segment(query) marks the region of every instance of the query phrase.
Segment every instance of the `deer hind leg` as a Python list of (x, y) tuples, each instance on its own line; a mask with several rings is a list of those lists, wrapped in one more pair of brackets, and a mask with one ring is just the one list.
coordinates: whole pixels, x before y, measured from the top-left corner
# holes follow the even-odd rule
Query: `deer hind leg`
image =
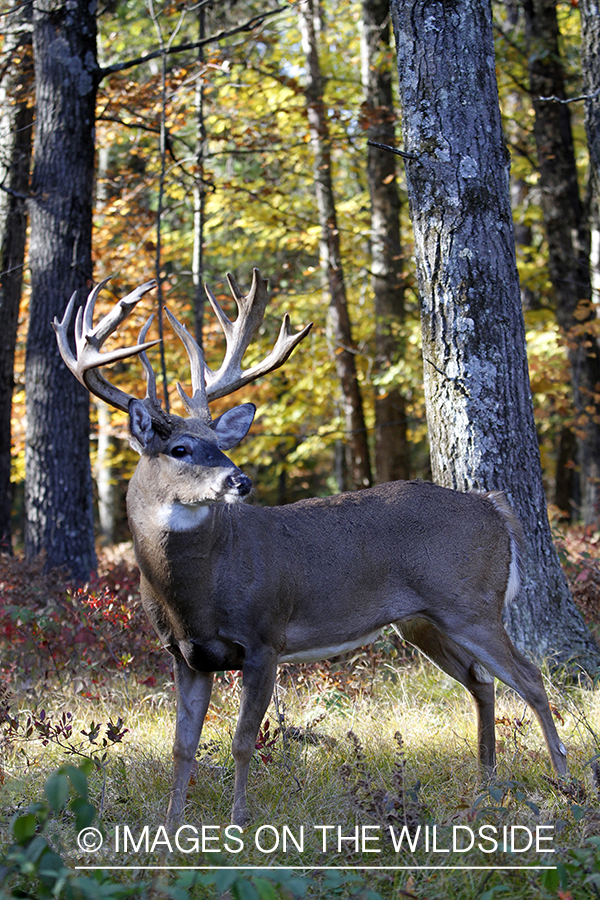
[(401, 636), (419, 649), (441, 669), (466, 687), (474, 699), (477, 714), (478, 736), (478, 758), (483, 769), (489, 774), (493, 773), (495, 766), (495, 696), (493, 680), (479, 664), (476, 658), (445, 635), (431, 623), (424, 619), (415, 619), (397, 624)]
[(247, 818), (247, 806), (246, 795), (250, 760), (255, 749), (256, 741), (262, 720), (269, 705), (274, 688), (277, 666), (275, 654), (262, 653), (247, 655), (244, 663), (241, 702), (237, 725), (232, 744), (232, 752), (235, 762), (234, 802), (232, 812), (232, 822), (237, 825), (245, 825)]
[(175, 682), (177, 698), (176, 727), (173, 751), (174, 765), (172, 787), (166, 822), (170, 825), (176, 824), (181, 818), (185, 803), (190, 776), (206, 713), (209, 705), (213, 681), (213, 673), (203, 673), (192, 670), (182, 658), (175, 658), (174, 665)]
[(499, 618), (496, 622), (461, 623), (459, 628), (446, 631), (452, 639), (470, 653), (493, 675), (515, 690), (533, 710), (540, 724), (554, 769), (559, 776), (567, 773), (566, 750), (557, 733), (541, 674), (538, 668), (521, 654), (513, 645)]

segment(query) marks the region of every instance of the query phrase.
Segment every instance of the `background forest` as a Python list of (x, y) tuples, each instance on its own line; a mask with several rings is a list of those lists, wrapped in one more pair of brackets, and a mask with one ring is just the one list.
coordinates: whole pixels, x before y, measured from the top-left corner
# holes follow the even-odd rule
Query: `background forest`
[[(102, 873), (76, 878), (63, 862), (110, 863), (74, 847), (73, 826), (160, 823), (165, 809), (173, 712), (169, 665), (141, 611), (123, 498), (138, 457), (127, 444), (127, 416), (92, 398), (79, 388), (60, 359), (50, 321), (63, 312), (73, 289), (82, 301), (94, 283), (110, 278), (97, 303), (98, 317), (139, 284), (156, 277), (159, 290), (147, 294), (119, 332), (118, 343), (132, 345), (149, 314), (155, 313), (152, 337), (162, 333), (164, 304), (194, 333), (213, 369), (223, 359), (223, 334), (203, 291), (206, 282), (230, 317), (236, 316), (225, 273), (247, 291), (254, 266), (268, 279), (272, 298), (263, 324), (244, 360), (247, 367), (269, 353), (286, 312), (294, 330), (315, 323), (284, 367), (236, 394), (235, 401), (257, 404), (255, 426), (231, 457), (254, 481), (253, 504), (276, 505), (401, 478), (432, 479), (425, 398), (418, 276), (404, 165), (394, 39), (386, 0), (202, 0), (180, 3), (107, 0), (105, 4), (1, 1), (0, 74), (0, 554), (0, 800), (0, 900), (16, 887), (21, 896), (144, 896), (266, 898), (301, 896), (464, 898), (597, 896), (599, 888), (598, 820), (597, 647), (560, 612), (571, 598), (564, 579), (508, 623), (525, 648), (564, 660), (581, 642), (590, 674), (552, 690), (551, 703), (569, 753), (572, 781), (550, 779), (535, 731), (515, 700), (498, 688), (499, 784), (482, 789), (459, 724), (466, 716), (444, 677), (416, 664), (411, 650), (387, 633), (363, 659), (282, 668), (275, 728), (267, 719), (260, 731), (251, 777), (258, 819), (282, 825), (282, 807), (292, 796), (298, 821), (405, 823), (505, 822), (550, 823), (561, 836), (559, 867), (520, 875), (443, 873), (309, 878), (199, 875), (115, 884)], [(600, 221), (597, 173), (600, 162), (600, 16), (589, 0), (508, 0), (491, 4), (500, 110), (511, 165), (510, 190), (537, 438), (553, 533), (575, 601), (596, 640), (600, 618), (600, 374), (596, 375), (600, 278)], [(227, 735), (239, 699), (240, 673), (222, 673), (203, 738), (194, 803), (202, 804), (203, 821), (227, 821), (232, 772)], [(165, 321), (164, 343), (150, 352), (165, 404), (182, 413), (175, 382), (190, 383), (187, 357)], [(137, 397), (145, 391), (140, 362), (127, 360), (112, 367), (110, 380)], [(77, 89), (70, 97), (56, 79), (64, 62)], [(251, 853), (232, 860), (237, 866), (266, 862)], [(214, 404), (215, 417), (232, 403), (227, 398)], [(397, 10), (424, 4), (392, 0)], [(48, 222), (68, 222), (54, 233)], [(336, 854), (318, 861), (339, 865)]]
[[(369, 63), (393, 78), (395, 50), (380, 39), (369, 47), (360, 3), (321, 3), (318, 48), (328, 126), (331, 173), (350, 330), (341, 341), (330, 295), (323, 282), (321, 228), (315, 179), (307, 58), (296, 9), (240, 2), (229, 4), (112, 4), (99, 14), (99, 61), (104, 70), (97, 101), (93, 271), (96, 282), (111, 275), (104, 307), (157, 272), (161, 282), (161, 301), (202, 337), (209, 361), (220, 360), (222, 335), (210, 309), (205, 317), (202, 282), (208, 283), (224, 306), (231, 303), (223, 275), (230, 270), (242, 286), (249, 286), (253, 265), (269, 278), (273, 299), (262, 337), (269, 346), (282, 313), (289, 309), (296, 327), (314, 320), (312, 336), (297, 350), (283, 372), (245, 391), (260, 407), (256, 425), (235, 459), (252, 476), (260, 503), (279, 503), (397, 477), (430, 477), (422, 386), (422, 367), (412, 239), (400, 159), (380, 150), (369, 152), (386, 156), (385, 202), (399, 202), (400, 240), (383, 275), (395, 285), (395, 309), (384, 308), (374, 292), (382, 276), (368, 183), (367, 136), (391, 144), (392, 112), (369, 94)], [(568, 337), (557, 321), (557, 299), (550, 273), (535, 132), (535, 112), (528, 86), (528, 39), (525, 19), (517, 5), (499, 4), (495, 9), (498, 76), (507, 143), (512, 159), (512, 196), (534, 402), (547, 496), (562, 516), (578, 515), (581, 501), (575, 435), (582, 416), (596, 415), (593, 397), (582, 411), (573, 405), (567, 353)], [(117, 437), (124, 434), (123, 417), (94, 406), (92, 413), (92, 456), (104, 539), (126, 539), (123, 494), (135, 457)], [(25, 427), (25, 344), (28, 322), (28, 269), (25, 265), (15, 365), (12, 423), (13, 516), (17, 545), (22, 542)], [(370, 455), (358, 476), (349, 468), (344, 450), (351, 438), (335, 360), (344, 340), (356, 366)], [(583, 102), (569, 104), (582, 220), (593, 275), (598, 254)], [(567, 95), (581, 95), (580, 26), (577, 4), (558, 3), (560, 63)], [(165, 351), (171, 401), (176, 406), (175, 380), (187, 377), (178, 342), (168, 334)], [(123, 364), (122, 379), (134, 393), (141, 374), (137, 363)], [(8, 66), (27, 68), (27, 44), (20, 44), (19, 56), (5, 59)], [(176, 48), (222, 32), (229, 35), (186, 51)], [(19, 103), (33, 104), (33, 84), (24, 80)], [(137, 319), (140, 324), (153, 301), (147, 297)], [(135, 66), (130, 60), (149, 54), (152, 58)]]

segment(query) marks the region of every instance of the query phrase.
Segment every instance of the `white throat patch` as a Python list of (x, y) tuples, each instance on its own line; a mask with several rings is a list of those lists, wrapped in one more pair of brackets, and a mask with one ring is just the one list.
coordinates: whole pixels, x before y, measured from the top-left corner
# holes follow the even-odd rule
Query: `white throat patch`
[(191, 530), (197, 527), (206, 520), (209, 514), (209, 509), (207, 504), (199, 503), (184, 503), (177, 501), (173, 503), (165, 504), (158, 509), (156, 516), (158, 524), (166, 530), (181, 532)]

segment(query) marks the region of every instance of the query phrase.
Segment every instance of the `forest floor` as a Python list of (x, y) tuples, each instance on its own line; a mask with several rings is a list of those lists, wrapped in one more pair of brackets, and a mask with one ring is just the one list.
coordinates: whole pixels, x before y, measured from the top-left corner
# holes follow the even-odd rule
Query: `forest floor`
[[(98, 578), (83, 590), (71, 591), (58, 573), (46, 574), (18, 558), (0, 557), (0, 900), (6, 897), (198, 897), (273, 900), (278, 897), (451, 898), (537, 897), (567, 900), (600, 896), (600, 681), (583, 675), (578, 682), (545, 672), (546, 685), (559, 733), (568, 750), (570, 776), (563, 781), (552, 776), (540, 730), (529, 709), (509, 689), (497, 684), (498, 779), (483, 784), (477, 767), (473, 707), (465, 690), (387, 633), (367, 650), (334, 662), (281, 667), (275, 699), (259, 734), (249, 782), (250, 823), (243, 831), (227, 828), (233, 790), (231, 743), (240, 695), (239, 672), (219, 675), (203, 733), (182, 830), (177, 841), (162, 828), (169, 791), (175, 703), (168, 654), (159, 647), (141, 608), (130, 546), (101, 552)], [(569, 530), (555, 536), (576, 602), (598, 641), (600, 637), (600, 535)], [(103, 847), (92, 849), (99, 834)]]

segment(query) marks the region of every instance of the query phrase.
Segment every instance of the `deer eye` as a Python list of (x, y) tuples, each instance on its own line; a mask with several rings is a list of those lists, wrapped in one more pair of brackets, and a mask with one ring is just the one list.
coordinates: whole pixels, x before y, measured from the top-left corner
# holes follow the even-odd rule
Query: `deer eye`
[(188, 455), (188, 449), (183, 445), (177, 445), (171, 449), (171, 455), (176, 458), (181, 458)]

